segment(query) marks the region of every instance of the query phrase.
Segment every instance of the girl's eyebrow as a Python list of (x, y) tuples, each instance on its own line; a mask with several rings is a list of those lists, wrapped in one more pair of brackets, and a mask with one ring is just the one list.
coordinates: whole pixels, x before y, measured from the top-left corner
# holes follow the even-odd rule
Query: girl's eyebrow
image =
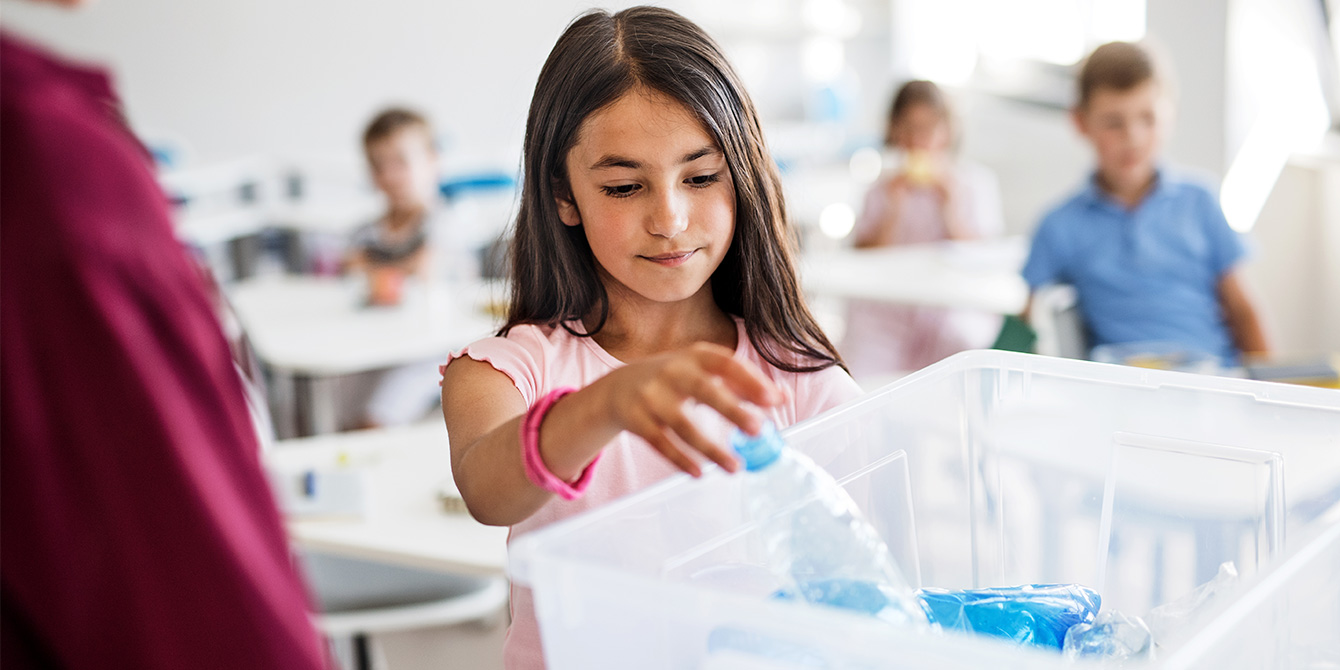
[(633, 159), (611, 154), (603, 157), (588, 169), (595, 170), (617, 168), (639, 169), (643, 166), (641, 162)]
[[(591, 165), (590, 170), (596, 170), (616, 168), (639, 169), (643, 167), (643, 163), (634, 159), (614, 154), (607, 154), (595, 163)], [(681, 163), (689, 163), (709, 155), (720, 154), (720, 150), (715, 145), (706, 145), (687, 154), (681, 159)]]
[(721, 153), (717, 147), (713, 145), (706, 145), (684, 156), (681, 163), (689, 163), (706, 156)]

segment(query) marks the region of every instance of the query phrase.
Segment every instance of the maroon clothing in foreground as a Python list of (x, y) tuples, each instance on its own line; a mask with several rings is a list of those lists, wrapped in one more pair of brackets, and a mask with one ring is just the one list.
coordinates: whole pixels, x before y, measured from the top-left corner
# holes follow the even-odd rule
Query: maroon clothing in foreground
[(323, 664), (320, 642), (306, 616), (306, 594), (290, 562), (280, 519), (264, 480), (241, 386), (201, 281), (173, 236), (166, 207), (141, 148), (121, 123), (108, 80), (101, 72), (64, 64), (6, 35), (0, 38), (0, 456), (0, 605), (0, 660), (5, 668), (33, 667), (170, 669), (317, 668)]

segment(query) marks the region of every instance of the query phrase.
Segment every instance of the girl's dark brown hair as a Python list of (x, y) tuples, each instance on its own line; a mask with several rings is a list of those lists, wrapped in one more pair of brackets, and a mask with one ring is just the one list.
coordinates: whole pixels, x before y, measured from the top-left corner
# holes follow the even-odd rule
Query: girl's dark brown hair
[[(566, 156), (577, 141), (583, 121), (639, 85), (680, 102), (697, 117), (722, 150), (734, 181), (736, 204), (735, 233), (726, 255), (710, 280), (715, 301), (726, 312), (743, 318), (750, 341), (767, 362), (784, 371), (807, 372), (841, 364), (840, 356), (808, 310), (800, 293), (793, 257), (793, 235), (787, 222), (779, 175), (767, 149), (754, 106), (717, 44), (698, 26), (671, 10), (638, 6), (612, 14), (596, 10), (578, 17), (560, 36), (539, 74), (528, 117), (524, 148), (522, 195), (511, 247), (511, 300), (502, 335), (521, 324), (560, 325), (578, 336), (596, 334), (608, 320), (610, 303), (582, 228), (562, 225), (555, 196), (567, 196)], [(588, 334), (573, 329), (569, 322), (592, 314), (598, 318)]]
[(898, 122), (909, 109), (916, 105), (926, 105), (935, 110), (947, 120), (952, 118), (949, 103), (941, 88), (933, 82), (925, 80), (912, 80), (903, 84), (895, 95), (888, 115), (885, 139), (885, 146), (891, 146), (896, 143), (895, 130)]

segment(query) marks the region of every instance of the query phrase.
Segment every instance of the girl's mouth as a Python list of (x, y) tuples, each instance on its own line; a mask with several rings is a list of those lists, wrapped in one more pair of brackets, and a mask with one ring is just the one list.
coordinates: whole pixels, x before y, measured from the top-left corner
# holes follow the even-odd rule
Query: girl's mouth
[(685, 263), (698, 251), (694, 249), (692, 250), (670, 252), (653, 256), (638, 256), (641, 258), (666, 267), (676, 267)]

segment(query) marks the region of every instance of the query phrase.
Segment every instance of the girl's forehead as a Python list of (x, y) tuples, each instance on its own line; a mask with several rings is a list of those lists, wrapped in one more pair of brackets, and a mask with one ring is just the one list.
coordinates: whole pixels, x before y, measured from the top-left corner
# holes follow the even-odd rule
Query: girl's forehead
[(581, 160), (612, 154), (627, 155), (644, 160), (656, 160), (709, 146), (718, 149), (715, 139), (708, 132), (697, 115), (681, 102), (661, 92), (639, 87), (626, 92), (614, 102), (591, 114), (583, 123), (569, 157)]

